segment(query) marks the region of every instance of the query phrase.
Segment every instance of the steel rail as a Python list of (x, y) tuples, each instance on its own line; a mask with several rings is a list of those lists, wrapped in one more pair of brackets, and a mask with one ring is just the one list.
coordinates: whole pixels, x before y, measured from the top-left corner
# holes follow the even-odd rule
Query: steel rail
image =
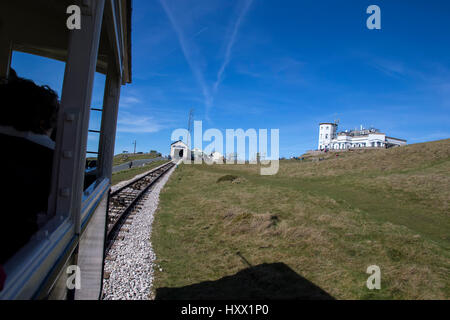
[(162, 168), (171, 164), (174, 165), (173, 162), (169, 162), (165, 164), (164, 164), (159, 167), (155, 168), (151, 171), (145, 175), (137, 179), (133, 180), (129, 183), (119, 188), (113, 192), (111, 192), (110, 196), (114, 196), (123, 190), (129, 187), (133, 184), (145, 178), (149, 175)]
[[(145, 175), (137, 179), (132, 181), (124, 186), (111, 193), (110, 194), (108, 215), (107, 216), (107, 240), (111, 242), (112, 235), (116, 234), (120, 226), (121, 228), (121, 220), (127, 217), (128, 213), (133, 209), (140, 199), (155, 182), (156, 182), (175, 165), (173, 162), (170, 162), (156, 169), (151, 171)], [(118, 207), (114, 205), (114, 199), (111, 198), (120, 194), (120, 192), (127, 188), (132, 188), (133, 185), (138, 185), (143, 180), (150, 177), (154, 177), (147, 184), (144, 188), (140, 189), (137, 193), (129, 192), (124, 195), (129, 196), (135, 197), (127, 204), (125, 204), (124, 209), (117, 216), (110, 227), (108, 224), (111, 218), (110, 214), (111, 210)], [(153, 176), (156, 172), (157, 176)]]

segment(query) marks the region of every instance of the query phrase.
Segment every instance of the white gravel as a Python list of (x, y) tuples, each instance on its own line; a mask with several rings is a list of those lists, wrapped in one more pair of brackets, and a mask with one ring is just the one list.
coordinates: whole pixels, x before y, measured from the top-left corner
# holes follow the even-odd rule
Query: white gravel
[(150, 294), (153, 278), (154, 269), (159, 267), (154, 265), (155, 257), (150, 240), (151, 233), (155, 210), (157, 209), (159, 201), (159, 193), (175, 169), (174, 166), (154, 185), (145, 197), (147, 198), (143, 203), (142, 209), (135, 214), (132, 224), (123, 226), (130, 230), (125, 235), (124, 240), (116, 241), (114, 245), (110, 250), (108, 256), (116, 256), (115, 261), (105, 260), (105, 271), (110, 273), (109, 279), (103, 279), (103, 288), (104, 300), (148, 300)]

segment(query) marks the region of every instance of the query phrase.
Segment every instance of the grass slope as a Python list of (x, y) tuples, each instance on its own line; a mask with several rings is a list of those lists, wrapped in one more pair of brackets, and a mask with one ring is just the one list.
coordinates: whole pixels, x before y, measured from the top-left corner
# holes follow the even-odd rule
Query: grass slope
[(160, 156), (160, 154), (158, 153), (144, 153), (142, 154), (119, 154), (114, 156), (113, 162), (113, 166), (119, 165), (125, 163), (136, 160), (147, 159), (151, 159)]
[[(160, 196), (160, 204), (153, 228), (152, 241), (162, 272), (157, 271), (154, 287), (157, 297), (158, 290), (170, 298), (167, 288), (193, 286), (210, 280), (219, 283), (237, 283), (223, 279), (255, 266), (280, 263), (336, 299), (450, 299), (449, 269), (450, 265), (450, 209), (450, 139), (385, 150), (367, 150), (327, 155), (323, 162), (282, 160), (277, 176), (260, 176), (258, 166), (246, 165), (182, 165), (174, 173)], [(270, 284), (266, 297), (287, 298), (281, 285), (270, 283), (270, 275), (266, 272), (262, 278), (245, 281), (247, 288), (262, 282)], [(367, 267), (374, 264), (381, 268), (381, 290), (366, 289)], [(232, 288), (226, 288), (226, 292), (233, 292)]]
[(158, 160), (160, 161), (156, 161), (148, 163), (142, 166), (116, 172), (112, 174), (112, 185), (114, 185), (122, 181), (129, 180), (138, 175), (145, 172), (150, 170), (167, 162), (169, 161), (167, 160)]

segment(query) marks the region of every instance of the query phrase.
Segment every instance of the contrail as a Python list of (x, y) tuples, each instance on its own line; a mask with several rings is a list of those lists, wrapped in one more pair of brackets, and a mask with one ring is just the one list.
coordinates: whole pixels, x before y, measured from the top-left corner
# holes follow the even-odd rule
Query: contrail
[[(188, 45), (183, 33), (175, 18), (170, 10), (164, 0), (159, 0), (172, 25), (177, 35), (181, 48), (186, 59), (196, 79), (201, 87), (202, 92), (204, 97), (206, 109), (207, 111), (211, 107), (212, 103), (212, 98), (207, 86), (204, 80), (203, 75), (200, 69), (195, 62), (188, 48)], [(195, 35), (196, 37), (200, 33), (204, 31), (204, 28), (200, 32)]]
[(194, 39), (195, 38), (208, 29), (208, 27), (205, 27), (203, 28), (192, 36), (191, 39)]
[(247, 0), (234, 25), (232, 33), (229, 41), (226, 48), (225, 57), (222, 65), (221, 66), (217, 75), (217, 79), (213, 87), (213, 93), (215, 94), (223, 78), (223, 74), (231, 58), (231, 50), (234, 44), (235, 40), (237, 34), (242, 21), (249, 9), (253, 1), (254, 0)]
[[(179, 40), (180, 46), (193, 74), (200, 86), (204, 97), (204, 101), (206, 108), (205, 116), (208, 121), (209, 118), (208, 113), (213, 103), (213, 97), (217, 92), (219, 86), (222, 81), (224, 72), (231, 58), (231, 51), (241, 24), (253, 1), (254, 0), (246, 0), (246, 1), (234, 24), (229, 42), (227, 43), (224, 60), (217, 74), (217, 79), (213, 86), (212, 95), (207, 86), (202, 73), (199, 67), (196, 63), (189, 49), (188, 41), (185, 37), (181, 28), (164, 0), (159, 0), (175, 31)], [(207, 29), (206, 27), (195, 34), (192, 38), (194, 38)]]

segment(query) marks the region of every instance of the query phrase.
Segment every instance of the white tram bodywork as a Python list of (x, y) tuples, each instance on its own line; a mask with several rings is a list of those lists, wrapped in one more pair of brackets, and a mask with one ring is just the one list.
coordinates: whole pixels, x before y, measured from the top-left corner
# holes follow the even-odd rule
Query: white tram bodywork
[[(53, 165), (52, 186), (46, 223), (25, 247), (19, 251), (3, 266), (7, 276), (4, 287), (0, 294), (0, 299), (100, 299), (102, 285), (107, 207), (110, 185), (120, 90), (121, 86), (131, 82), (131, 0), (1, 0), (0, 5), (0, 78), (8, 78), (13, 50), (59, 60), (66, 62)], [(106, 75), (99, 144), (97, 173), (93, 184), (83, 191), (88, 130), (94, 74), (96, 71)], [(81, 30), (67, 30), (67, 7), (75, 4), (81, 8)], [(67, 284), (68, 278), (74, 274), (74, 266), (79, 267), (81, 284), (80, 289), (72, 289)], [(26, 194), (29, 190), (20, 190)]]

